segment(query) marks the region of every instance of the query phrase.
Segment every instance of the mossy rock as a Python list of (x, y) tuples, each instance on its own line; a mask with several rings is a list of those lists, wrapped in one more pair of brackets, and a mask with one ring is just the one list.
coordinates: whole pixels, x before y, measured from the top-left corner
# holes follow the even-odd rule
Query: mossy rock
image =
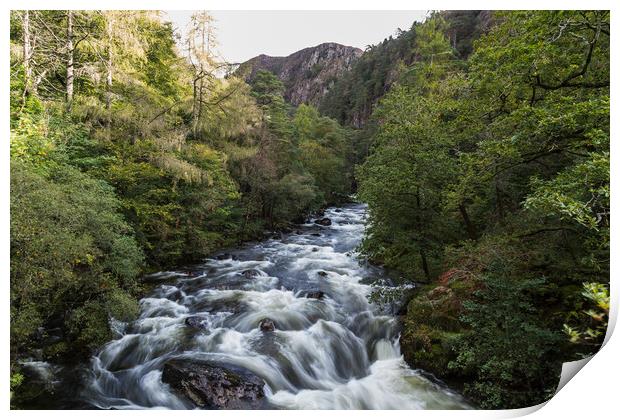
[(453, 373), (448, 367), (449, 363), (456, 358), (456, 354), (453, 349), (454, 340), (460, 336), (460, 333), (447, 332), (440, 329), (435, 329), (425, 324), (421, 324), (416, 327), (412, 325), (405, 326), (405, 330), (401, 337), (401, 349), (405, 359), (412, 368), (419, 368), (427, 371), (435, 375), (446, 379), (451, 377)]
[(406, 314), (403, 319), (403, 332), (401, 336), (401, 350), (407, 363), (413, 368), (420, 368), (446, 380), (449, 380), (454, 377), (454, 373), (448, 366), (450, 362), (456, 359), (457, 355), (453, 349), (455, 341), (460, 337), (463, 326), (459, 319), (462, 310), (461, 299), (451, 287), (433, 285), (429, 285), (422, 288), (410, 302)]
[(410, 322), (416, 324), (426, 324), (433, 328), (439, 328), (447, 331), (458, 332), (461, 328), (461, 324), (459, 320), (461, 313), (461, 301), (452, 290), (451, 288), (442, 286), (436, 287), (427, 287), (409, 302), (405, 322)]

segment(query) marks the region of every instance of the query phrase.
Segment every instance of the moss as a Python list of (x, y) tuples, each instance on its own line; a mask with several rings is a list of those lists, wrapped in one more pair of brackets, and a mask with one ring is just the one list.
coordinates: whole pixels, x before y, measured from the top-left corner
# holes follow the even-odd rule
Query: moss
[(421, 324), (418, 327), (408, 328), (408, 333), (403, 335), (401, 342), (403, 353), (407, 362), (414, 368), (420, 368), (443, 378), (450, 378), (452, 374), (448, 367), (449, 362), (457, 356), (452, 349), (452, 342), (460, 335), (457, 333), (450, 333)]
[(456, 359), (458, 355), (454, 349), (455, 344), (464, 332), (464, 327), (459, 319), (462, 313), (462, 300), (471, 293), (471, 288), (462, 280), (455, 280), (448, 285), (429, 285), (419, 288), (415, 296), (409, 303), (406, 314), (403, 320), (403, 332), (401, 336), (401, 349), (405, 359), (411, 367), (422, 369), (439, 377), (448, 382), (458, 381), (462, 375), (449, 367), (450, 362)]

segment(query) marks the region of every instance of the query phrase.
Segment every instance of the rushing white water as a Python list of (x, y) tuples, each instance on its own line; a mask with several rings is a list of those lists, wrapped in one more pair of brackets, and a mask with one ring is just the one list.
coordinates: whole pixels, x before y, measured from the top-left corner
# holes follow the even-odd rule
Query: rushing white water
[[(164, 283), (148, 297), (141, 300), (141, 313), (138, 320), (127, 325), (115, 323), (118, 338), (105, 346), (93, 359), (83, 396), (90, 403), (101, 408), (191, 408), (161, 381), (163, 364), (174, 357), (221, 361), (248, 368), (266, 381), (265, 392), (273, 408), (304, 409), (446, 409), (467, 408), (466, 403), (455, 393), (430, 381), (404, 363), (398, 344), (398, 325), (393, 317), (380, 313), (366, 299), (372, 288), (362, 280), (382, 274), (377, 268), (360, 263), (356, 257), (355, 248), (363, 235), (365, 212), (364, 205), (350, 205), (340, 209), (330, 209), (326, 213), (333, 225), (325, 227), (310, 223), (300, 227), (299, 231), (234, 251), (234, 258), (212, 259), (187, 271), (156, 274)], [(260, 331), (259, 324), (264, 317), (273, 320), (277, 330), (267, 334)], [(200, 316), (202, 328), (198, 329), (185, 325), (188, 316)], [(321, 290), (326, 295), (321, 299), (306, 298), (305, 292)], [(257, 277), (247, 278), (240, 273), (249, 269), (256, 270)]]

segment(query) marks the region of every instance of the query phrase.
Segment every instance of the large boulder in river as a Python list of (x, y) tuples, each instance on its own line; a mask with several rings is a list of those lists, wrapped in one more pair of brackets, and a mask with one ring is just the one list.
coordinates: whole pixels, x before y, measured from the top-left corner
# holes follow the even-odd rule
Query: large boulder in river
[(262, 379), (247, 369), (222, 362), (198, 361), (178, 359), (167, 362), (164, 366), (162, 377), (162, 381), (199, 408), (214, 409), (257, 409), (266, 408), (267, 405), (263, 388), (265, 384)]
[(324, 218), (316, 219), (314, 223), (317, 224), (324, 226), (329, 226), (332, 224), (331, 219), (330, 219), (326, 217), (322, 217)]

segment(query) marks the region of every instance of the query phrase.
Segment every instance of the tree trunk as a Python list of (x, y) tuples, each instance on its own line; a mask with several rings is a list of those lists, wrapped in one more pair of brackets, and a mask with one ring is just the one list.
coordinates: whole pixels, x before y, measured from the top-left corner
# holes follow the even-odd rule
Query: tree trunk
[(464, 204), (460, 204), (459, 206), (459, 210), (464, 222), (468, 235), (469, 239), (474, 240), (476, 239), (477, 235), (475, 227), (471, 222), (471, 221), (468, 215), (467, 210)]
[(32, 54), (31, 49), (30, 18), (29, 11), (25, 10), (23, 17), (23, 62), (25, 77), (25, 94), (31, 93), (32, 81), (32, 69), (30, 63), (31, 56)]
[(198, 88), (199, 76), (197, 73), (193, 80), (193, 92), (192, 115), (192, 134), (195, 139), (197, 135), (198, 121)]
[(421, 262), (423, 270), (425, 274), (426, 279), (430, 284), (431, 278), (427, 259), (426, 254), (423, 248), (421, 248), (420, 251)]
[(105, 121), (107, 135), (109, 141), (111, 136), (110, 129), (111, 131), (111, 116), (112, 94), (113, 70), (113, 62), (112, 55), (113, 51), (112, 38), (112, 18), (108, 16), (106, 29), (107, 33), (107, 59), (106, 72), (107, 70), (106, 79), (106, 123)]
[[(431, 278), (430, 277), (430, 272), (426, 255), (425, 248), (424, 244), (422, 242), (420, 245), (420, 251), (419, 251), (421, 259), (421, 264), (427, 281), (430, 282)], [(421, 210), (421, 198), (420, 189), (421, 188), (417, 187), (416, 192), (416, 203), (418, 211), (415, 217), (416, 225), (419, 230), (421, 229), (421, 218), (419, 213)]]
[(502, 193), (500, 189), (496, 178), (495, 183), (495, 192), (498, 212), (500, 221), (502, 221), (503, 220), (505, 216), (505, 212), (502, 197), (501, 195)]
[(202, 76), (200, 79), (199, 84), (198, 105), (197, 121), (200, 121), (202, 117), (203, 104), (204, 96), (204, 71), (201, 67), (201, 72)]
[(66, 47), (67, 51), (66, 74), (66, 99), (67, 109), (70, 111), (72, 107), (74, 88), (74, 55), (73, 32), (73, 12), (69, 9), (67, 12), (67, 34)]

